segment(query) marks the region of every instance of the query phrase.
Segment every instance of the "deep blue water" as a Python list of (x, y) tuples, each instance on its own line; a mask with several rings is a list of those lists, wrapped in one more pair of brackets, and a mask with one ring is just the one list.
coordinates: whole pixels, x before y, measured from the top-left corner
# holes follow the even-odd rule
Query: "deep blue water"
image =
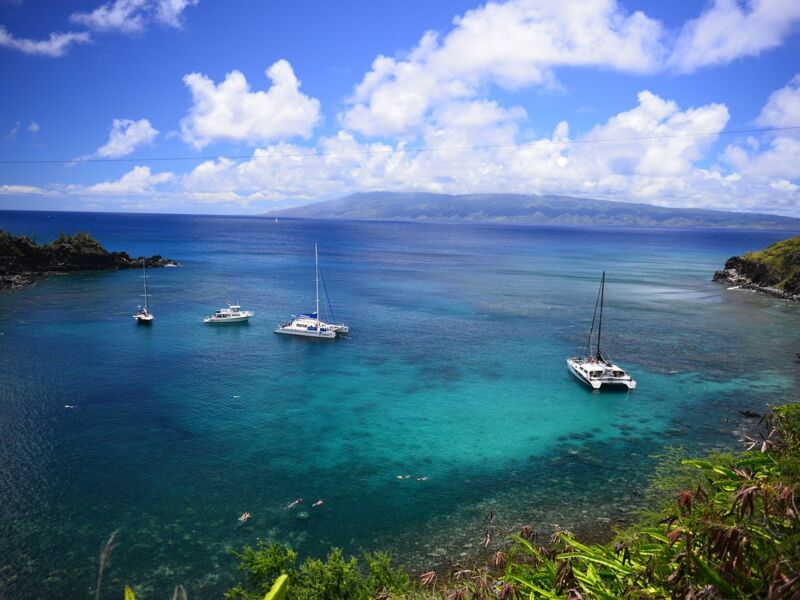
[[(222, 217), (0, 212), (0, 228), (49, 241), (61, 231), (87, 230), (111, 249), (178, 259), (182, 268), (150, 270), (154, 326), (138, 327), (131, 317), (141, 299), (139, 272), (83, 273), (49, 278), (26, 290), (0, 295), (0, 598), (88, 597), (95, 582), (98, 545), (115, 529), (120, 543), (107, 574), (108, 598), (128, 582), (146, 597), (166, 597), (179, 582), (196, 598), (218, 596), (237, 576), (228, 550), (263, 539), (286, 540), (304, 553), (320, 554), (333, 544), (349, 551), (390, 549), (412, 568), (435, 566), (478, 551), (490, 509), (508, 526), (529, 522), (542, 532), (556, 523), (595, 536), (638, 505), (656, 454), (668, 446), (735, 447), (740, 410), (797, 398), (800, 370), (792, 360), (800, 348), (800, 306), (711, 283), (711, 274), (729, 257), (788, 237), (783, 232), (540, 227), (309, 221)], [(569, 376), (564, 360), (584, 345), (601, 271), (607, 271), (604, 343), (609, 353), (632, 372), (640, 385), (633, 394), (593, 394)], [(292, 314), (313, 307), (313, 242), (319, 243), (321, 263), (336, 316), (351, 326), (350, 338), (328, 343), (273, 335), (273, 328)], [(249, 325), (203, 326), (202, 317), (231, 299), (256, 312)], [(252, 525), (236, 530), (236, 519), (245, 509), (254, 515)], [(298, 496), (306, 501), (294, 511), (283, 507)]]

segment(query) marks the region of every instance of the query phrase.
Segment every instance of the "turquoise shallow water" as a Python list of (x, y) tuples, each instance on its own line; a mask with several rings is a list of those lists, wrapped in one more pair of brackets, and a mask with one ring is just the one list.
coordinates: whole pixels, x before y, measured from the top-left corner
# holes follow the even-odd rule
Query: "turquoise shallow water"
[[(117, 528), (120, 545), (108, 574), (109, 590), (127, 581), (146, 594), (163, 596), (182, 582), (194, 597), (213, 597), (229, 586), (235, 574), (228, 549), (267, 538), (289, 541), (303, 552), (318, 553), (335, 544), (348, 550), (389, 548), (413, 568), (433, 566), (476, 553), (485, 530), (484, 516), (493, 509), (506, 526), (529, 522), (542, 531), (557, 523), (592, 535), (641, 504), (641, 487), (652, 471), (653, 455), (677, 444), (694, 449), (734, 446), (740, 410), (798, 398), (799, 306), (713, 284), (709, 278), (727, 257), (777, 241), (784, 233), (294, 221), (245, 218), (0, 212), (0, 228), (49, 239), (61, 231), (88, 230), (110, 248), (176, 258), (184, 267), (150, 271), (154, 327), (137, 327), (131, 318), (141, 294), (137, 272), (87, 273), (55, 277), (0, 299), (0, 589), (9, 597), (84, 596), (93, 588), (98, 544)], [(601, 269), (607, 270), (607, 351), (634, 374), (640, 385), (633, 394), (597, 394), (584, 389), (567, 372), (564, 359), (584, 345)], [(351, 326), (350, 338), (326, 344), (274, 335), (272, 329), (291, 314), (311, 308), (313, 300), (312, 243), (316, 241), (336, 314)], [(224, 327), (202, 326), (201, 318), (230, 298), (257, 312), (250, 324)], [(254, 515), (252, 526), (236, 530), (236, 517), (246, 509)], [(297, 496), (306, 500), (298, 510), (283, 509)], [(326, 501), (322, 509), (309, 507), (319, 497)]]

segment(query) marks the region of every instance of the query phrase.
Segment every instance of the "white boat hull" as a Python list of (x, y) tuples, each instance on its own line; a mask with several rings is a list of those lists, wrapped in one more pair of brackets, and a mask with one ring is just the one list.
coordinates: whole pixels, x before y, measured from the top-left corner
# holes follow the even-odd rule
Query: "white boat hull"
[(204, 318), (204, 323), (214, 324), (235, 323), (243, 322), (247, 321), (251, 318), (252, 314), (238, 316), (221, 318), (210, 317)]
[(578, 365), (577, 361), (567, 359), (568, 370), (579, 380), (590, 387), (595, 390), (599, 390), (605, 387), (625, 387), (629, 390), (636, 389), (636, 382), (630, 376), (620, 377), (616, 377), (609, 375), (604, 375), (600, 377), (590, 378), (582, 372)]
[(321, 331), (279, 327), (274, 333), (321, 339), (334, 339), (337, 337), (337, 333), (332, 330)]
[(133, 318), (136, 319), (138, 323), (143, 324), (150, 324), (154, 320), (154, 316), (152, 315), (134, 315)]

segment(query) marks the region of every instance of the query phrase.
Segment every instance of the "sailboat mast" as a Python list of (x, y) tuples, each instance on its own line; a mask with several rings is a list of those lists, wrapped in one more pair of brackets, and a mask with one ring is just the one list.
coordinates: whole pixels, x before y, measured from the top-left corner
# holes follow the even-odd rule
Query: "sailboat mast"
[(314, 246), (315, 250), (315, 276), (316, 298), (316, 308), (317, 330), (317, 334), (319, 335), (320, 322), (319, 305), (319, 277), (318, 258), (318, 254), (317, 245), (315, 242)]
[(601, 357), (600, 347), (602, 326), (603, 307), (604, 299), (604, 291), (605, 275), (605, 271), (603, 271), (601, 280), (600, 303), (600, 310), (598, 328), (597, 350), (596, 357), (599, 361)]
[(147, 280), (145, 264), (145, 260), (143, 257), (142, 262), (143, 271), (144, 287), (145, 305), (145, 309), (149, 314), (149, 301), (147, 287)]

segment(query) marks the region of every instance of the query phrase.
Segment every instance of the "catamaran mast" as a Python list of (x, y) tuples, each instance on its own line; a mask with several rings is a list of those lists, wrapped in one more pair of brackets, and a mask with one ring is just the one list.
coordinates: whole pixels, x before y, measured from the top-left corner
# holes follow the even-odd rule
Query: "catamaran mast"
[(145, 306), (145, 310), (149, 315), (149, 304), (147, 286), (145, 260), (143, 257), (142, 262), (143, 272), (144, 286)]
[(604, 298), (604, 293), (605, 271), (603, 271), (601, 280), (600, 297), (600, 308), (598, 329), (597, 348), (596, 357), (598, 361), (602, 359), (600, 348), (602, 325), (603, 308)]
[(315, 276), (316, 298), (316, 309), (317, 331), (317, 335), (319, 335), (320, 326), (319, 303), (319, 277), (318, 256), (317, 243), (314, 244), (315, 250)]

